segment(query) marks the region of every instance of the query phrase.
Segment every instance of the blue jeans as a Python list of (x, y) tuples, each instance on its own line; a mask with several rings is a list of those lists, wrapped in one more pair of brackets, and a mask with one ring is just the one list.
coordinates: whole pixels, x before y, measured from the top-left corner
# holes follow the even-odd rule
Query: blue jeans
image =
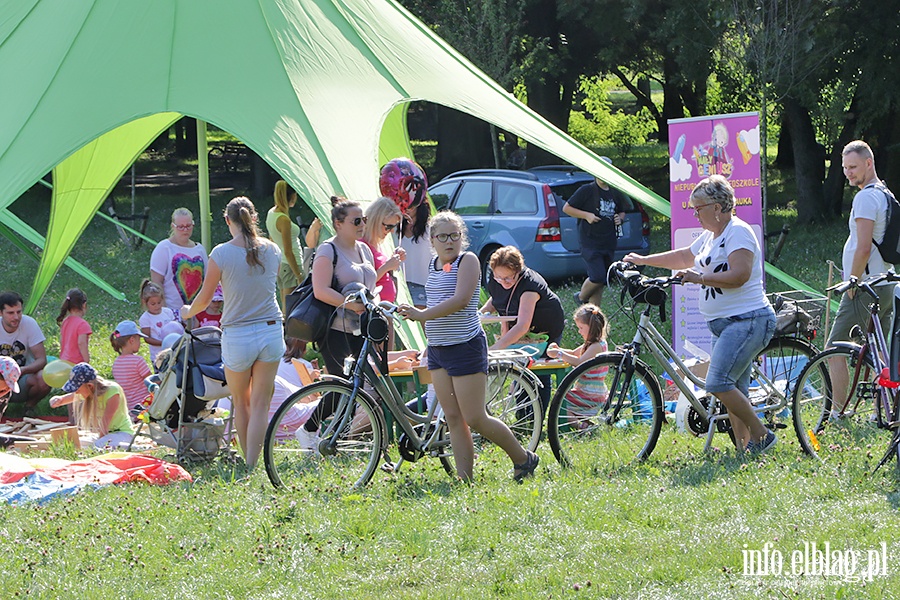
[(706, 391), (712, 393), (726, 392), (738, 388), (746, 397), (749, 392), (751, 365), (753, 360), (765, 347), (773, 336), (776, 322), (774, 310), (770, 306), (730, 317), (714, 319), (706, 324), (713, 335), (712, 342), (712, 352), (706, 380)]

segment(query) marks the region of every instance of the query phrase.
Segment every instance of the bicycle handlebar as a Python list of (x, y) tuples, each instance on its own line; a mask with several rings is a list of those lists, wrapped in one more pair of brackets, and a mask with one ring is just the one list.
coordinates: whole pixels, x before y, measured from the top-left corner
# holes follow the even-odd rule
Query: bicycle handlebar
[(389, 316), (393, 317), (399, 308), (398, 305), (392, 302), (383, 300), (378, 302), (377, 304), (373, 302), (374, 296), (366, 287), (360, 287), (360, 289), (354, 291), (346, 296), (345, 301), (348, 302), (359, 301), (363, 304), (367, 311), (372, 311), (377, 310)]
[(851, 276), (848, 280), (840, 282), (827, 288), (825, 292), (834, 292), (841, 294), (851, 289), (861, 288), (872, 296), (878, 296), (872, 288), (877, 285), (886, 281), (891, 282), (896, 282), (900, 281), (900, 275), (898, 275), (892, 270), (871, 276), (861, 280), (857, 277)]
[(618, 276), (624, 280), (629, 281), (634, 281), (640, 285), (645, 287), (654, 286), (665, 288), (670, 286), (683, 284), (683, 278), (679, 276), (657, 277), (653, 278), (645, 276), (636, 269), (636, 265), (623, 261), (616, 261), (610, 267), (609, 271), (615, 271)]

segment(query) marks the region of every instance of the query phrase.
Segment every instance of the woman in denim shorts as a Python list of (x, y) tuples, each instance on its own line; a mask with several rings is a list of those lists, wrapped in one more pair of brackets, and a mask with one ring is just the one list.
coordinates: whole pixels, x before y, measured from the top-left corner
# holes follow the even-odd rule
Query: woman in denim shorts
[(637, 265), (647, 265), (677, 270), (684, 282), (701, 284), (699, 307), (713, 336), (713, 346), (706, 382), (706, 391), (716, 396), (728, 410), (737, 446), (751, 454), (767, 451), (776, 445), (776, 435), (767, 429), (751, 406), (748, 396), (752, 360), (774, 336), (775, 314), (764, 293), (760, 248), (755, 234), (748, 224), (732, 214), (734, 205), (734, 191), (726, 179), (718, 174), (699, 182), (692, 193), (689, 206), (705, 231), (688, 247), (644, 257), (633, 253), (623, 259)]
[(251, 201), (243, 196), (231, 200), (226, 207), (224, 216), (233, 240), (215, 247), (211, 253), (202, 288), (190, 306), (181, 307), (181, 317), (186, 320), (204, 310), (211, 300), (220, 281), (224, 299), (221, 323), (222, 331), (222, 354), (226, 379), (232, 398), (235, 414), (235, 425), (247, 466), (252, 469), (257, 463), (262, 447), (268, 422), (268, 412), (279, 362), (284, 350), (282, 315), (276, 300), (278, 275), (281, 262), (281, 252), (277, 245), (261, 236), (257, 227), (258, 215)]

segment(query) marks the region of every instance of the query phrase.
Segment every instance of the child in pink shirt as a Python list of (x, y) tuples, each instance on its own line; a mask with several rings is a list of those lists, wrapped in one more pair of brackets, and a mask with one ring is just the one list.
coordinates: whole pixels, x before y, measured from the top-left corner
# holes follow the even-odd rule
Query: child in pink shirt
[(83, 362), (90, 362), (88, 338), (92, 333), (92, 329), (84, 318), (87, 308), (87, 299), (85, 293), (79, 289), (74, 288), (69, 290), (63, 303), (57, 321), (60, 327), (60, 358), (74, 365)]
[(133, 418), (140, 409), (144, 401), (150, 395), (144, 380), (151, 375), (151, 371), (145, 359), (139, 354), (142, 338), (146, 337), (133, 321), (124, 321), (119, 323), (110, 337), (110, 343), (119, 356), (115, 359), (112, 369), (113, 379), (122, 387), (125, 397), (127, 408)]

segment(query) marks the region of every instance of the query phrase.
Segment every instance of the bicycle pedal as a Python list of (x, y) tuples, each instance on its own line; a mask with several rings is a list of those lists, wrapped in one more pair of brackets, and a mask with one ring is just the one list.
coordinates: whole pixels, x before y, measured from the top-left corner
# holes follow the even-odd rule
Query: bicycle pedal
[(388, 462), (383, 462), (380, 468), (383, 472), (390, 473), (394, 473), (396, 469), (394, 463)]

